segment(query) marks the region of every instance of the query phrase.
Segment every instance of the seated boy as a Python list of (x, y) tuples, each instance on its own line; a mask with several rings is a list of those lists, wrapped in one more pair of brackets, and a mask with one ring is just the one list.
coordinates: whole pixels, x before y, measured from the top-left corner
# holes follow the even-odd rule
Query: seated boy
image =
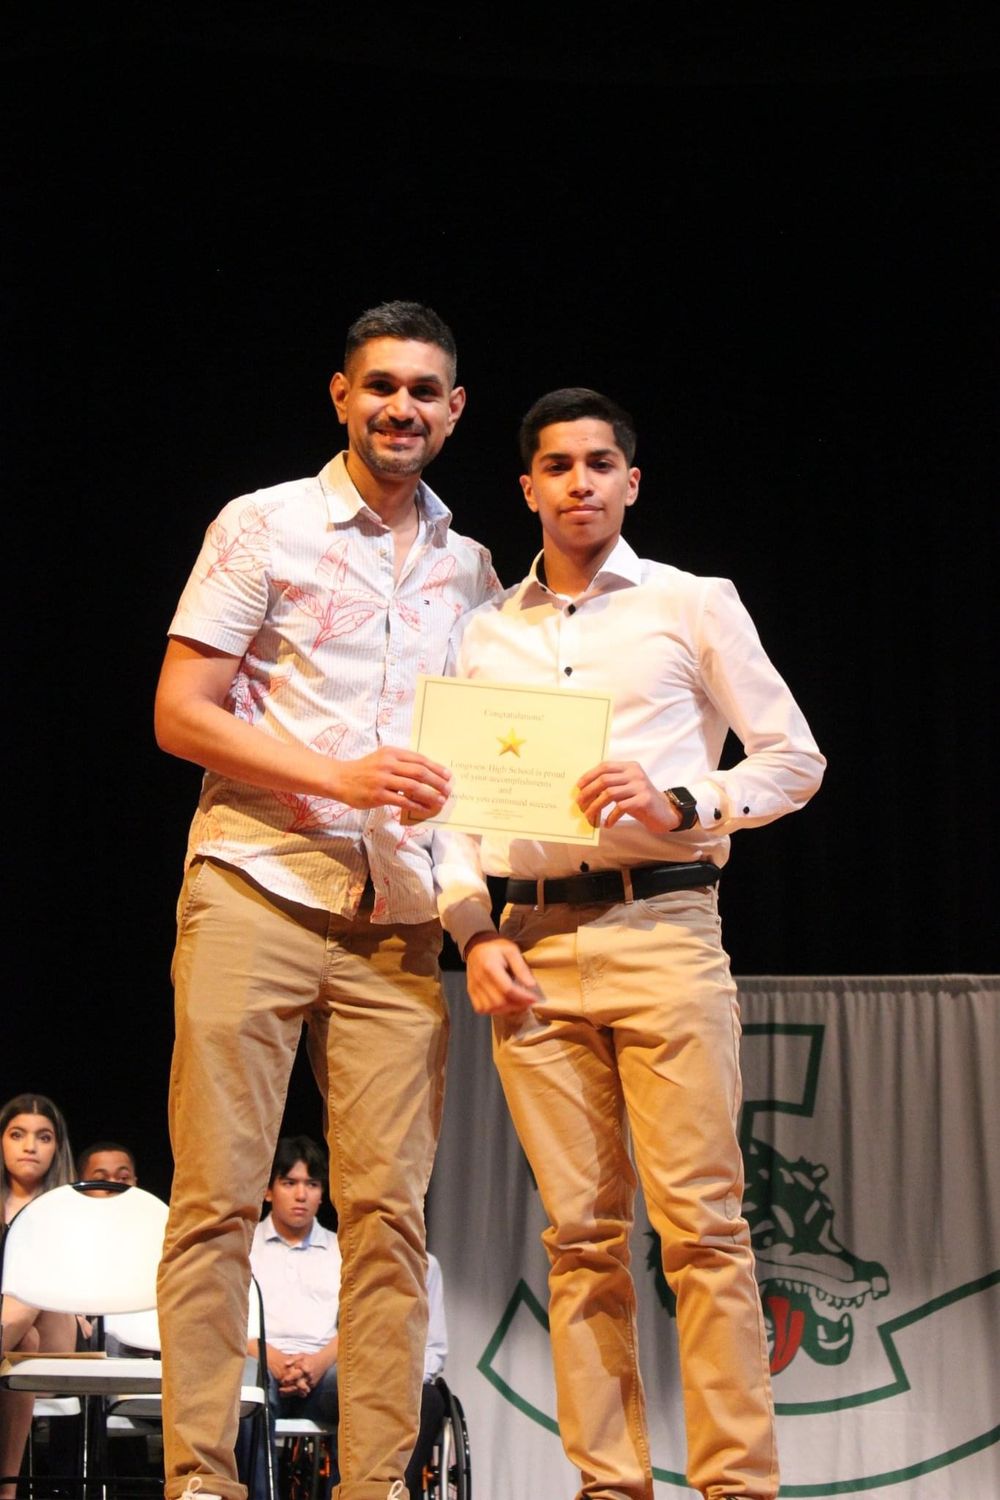
[[(138, 1185), (135, 1157), (130, 1149), (114, 1141), (97, 1141), (78, 1154), (77, 1162), (78, 1181), (111, 1181), (132, 1186)], [(96, 1192), (93, 1196), (102, 1196)]]
[[(305, 1417), (335, 1428), (338, 1424), (337, 1337), (341, 1258), (336, 1236), (317, 1222), (326, 1171), (324, 1152), (310, 1137), (296, 1136), (279, 1139), (266, 1198), (271, 1211), (257, 1226), (251, 1248), (251, 1269), (261, 1289), (272, 1417)], [(431, 1255), (428, 1259), (429, 1320), (419, 1437), (405, 1477), (412, 1497), (423, 1494), (422, 1471), (443, 1418), (443, 1401), (432, 1381), (443, 1371), (447, 1340), (440, 1266)], [(241, 1479), (247, 1483), (252, 1455), (246, 1422), (241, 1427), (236, 1459)], [(262, 1457), (258, 1453), (253, 1486), (255, 1498), (267, 1495)], [(334, 1444), (332, 1484), (338, 1479)]]

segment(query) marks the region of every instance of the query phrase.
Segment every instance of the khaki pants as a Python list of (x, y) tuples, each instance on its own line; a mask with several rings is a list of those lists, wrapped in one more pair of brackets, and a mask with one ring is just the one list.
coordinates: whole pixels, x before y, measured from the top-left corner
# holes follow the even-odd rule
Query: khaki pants
[(197, 1474), (203, 1491), (238, 1500), (247, 1493), (236, 1477), (237, 1402), (245, 1352), (250, 1243), (267, 1182), (302, 1022), (308, 1025), (309, 1053), (322, 1091), (343, 1268), (339, 1329), (341, 1500), (382, 1500), (403, 1473), (418, 1431), (426, 1326), (424, 1199), (440, 1127), (448, 1022), (438, 977), (439, 924), (373, 925), (364, 909), (351, 921), (274, 897), (232, 868), (201, 860), (191, 867), (182, 890), (175, 957), (176, 1035), (170, 1087), (170, 1128), (176, 1169), (158, 1290), (164, 1369), (165, 1494), (174, 1500)]
[(767, 1349), (747, 1224), (741, 1216), (743, 1173), (735, 1128), (740, 1101), (738, 1003), (721, 939), (715, 890), (703, 888), (610, 907), (508, 907), (501, 932), (518, 943), (536, 976), (545, 1000), (521, 1017), (494, 1022), (494, 1055), (510, 1110), (551, 1222), (543, 1236), (550, 1263), (550, 1323), (561, 1437), (589, 1500), (651, 1500), (653, 1489), (644, 1397), (637, 1359), (635, 1292), (629, 1268), (635, 1185), (629, 1135), (651, 1222), (661, 1237), (665, 1275), (677, 1297), (677, 1323), (688, 1445), (687, 1472), (691, 1485), (711, 1500), (731, 1495), (774, 1500), (778, 1479)]

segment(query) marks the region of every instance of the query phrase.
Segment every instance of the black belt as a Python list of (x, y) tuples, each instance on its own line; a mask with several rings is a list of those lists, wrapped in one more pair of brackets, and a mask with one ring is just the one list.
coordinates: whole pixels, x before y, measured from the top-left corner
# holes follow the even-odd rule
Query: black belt
[(593, 904), (616, 904), (649, 897), (666, 892), (715, 885), (721, 876), (719, 867), (708, 861), (687, 861), (632, 867), (628, 869), (609, 869), (571, 877), (541, 880), (508, 879), (506, 883), (506, 900), (513, 904), (547, 905), (564, 903), (576, 905)]

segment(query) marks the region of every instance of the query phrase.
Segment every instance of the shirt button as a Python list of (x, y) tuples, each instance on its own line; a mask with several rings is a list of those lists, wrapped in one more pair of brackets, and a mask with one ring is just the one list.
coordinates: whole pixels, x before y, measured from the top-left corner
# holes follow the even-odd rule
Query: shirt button
[(572, 675), (573, 668), (570, 666), (566, 666), (564, 669), (564, 675), (568, 676)]
[(715, 820), (721, 820), (722, 814), (720, 809), (716, 808), (713, 814)]
[(583, 860), (580, 864), (579, 868), (581, 872), (585, 873), (589, 872), (590, 868), (589, 863)]
[(744, 805), (743, 810), (744, 815), (748, 815), (750, 812), (750, 807)]
[(575, 614), (576, 610), (575, 604), (569, 604), (567, 611), (569, 615)]

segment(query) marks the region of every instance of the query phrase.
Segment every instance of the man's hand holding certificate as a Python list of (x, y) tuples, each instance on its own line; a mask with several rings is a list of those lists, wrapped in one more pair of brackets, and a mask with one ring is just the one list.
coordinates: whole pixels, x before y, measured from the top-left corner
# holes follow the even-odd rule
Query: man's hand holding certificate
[(441, 810), (426, 821), (469, 833), (502, 833), (509, 837), (593, 845), (597, 843), (600, 829), (591, 825), (577, 802), (579, 776), (605, 759), (611, 719), (611, 701), (608, 695), (560, 691), (466, 679), (423, 676), (418, 678), (411, 747), (452, 770), (451, 794)]

